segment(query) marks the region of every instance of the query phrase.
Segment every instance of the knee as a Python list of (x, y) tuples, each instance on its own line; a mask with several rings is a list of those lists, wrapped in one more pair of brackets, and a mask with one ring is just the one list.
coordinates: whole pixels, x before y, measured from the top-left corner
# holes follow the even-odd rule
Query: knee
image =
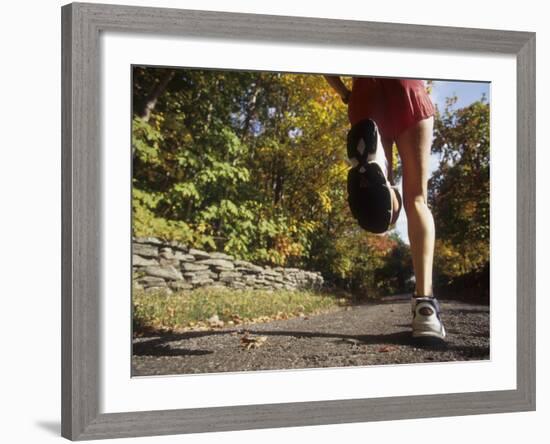
[(412, 214), (417, 214), (423, 211), (428, 208), (426, 200), (423, 195), (415, 195), (411, 196), (406, 196), (404, 199), (404, 208), (406, 213), (408, 217)]

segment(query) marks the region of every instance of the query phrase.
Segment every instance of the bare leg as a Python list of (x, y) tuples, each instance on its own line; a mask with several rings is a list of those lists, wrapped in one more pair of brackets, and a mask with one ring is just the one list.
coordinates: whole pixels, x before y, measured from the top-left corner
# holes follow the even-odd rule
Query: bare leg
[(388, 167), (388, 172), (387, 176), (389, 181), (391, 185), (394, 185), (393, 169), (393, 143), (394, 143), (393, 139), (385, 137), (380, 137), (381, 141), (385, 155)]
[(427, 189), (429, 169), (429, 161), (433, 129), (433, 116), (417, 123), (395, 139), (403, 168), (403, 193), (404, 205), (408, 221), (408, 233), (411, 246), (413, 265), (416, 281), (416, 295), (425, 296), (432, 296), (432, 275), (435, 234), (435, 228), (432, 215), (427, 205)]
[[(382, 145), (387, 167), (387, 178), (389, 182), (392, 186), (396, 184), (394, 183), (393, 164), (393, 139), (389, 138), (380, 137), (380, 142)], [(395, 224), (401, 209), (401, 204), (400, 200), (396, 194), (395, 190), (391, 187), (390, 192), (392, 200), (392, 207), (393, 209), (391, 221), (391, 225)]]

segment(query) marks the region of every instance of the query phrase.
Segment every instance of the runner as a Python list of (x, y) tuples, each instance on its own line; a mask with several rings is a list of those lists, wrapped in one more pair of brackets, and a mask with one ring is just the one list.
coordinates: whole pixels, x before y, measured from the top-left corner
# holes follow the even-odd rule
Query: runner
[[(369, 205), (387, 211), (389, 201), (392, 222), (395, 215), (397, 193), (390, 187), (390, 191), (382, 191), (394, 184), (392, 160), (394, 142), (397, 147), (403, 170), (403, 202), (407, 218), (408, 230), (416, 284), (411, 303), (413, 316), (412, 325), (412, 337), (432, 337), (443, 339), (446, 334), (440, 315), (439, 303), (433, 295), (432, 276), (435, 235), (434, 221), (427, 203), (429, 164), (435, 110), (422, 80), (383, 78), (353, 77), (351, 92), (339, 76), (325, 76), (326, 80), (348, 106), (348, 116), (352, 128), (349, 139), (354, 140), (353, 132), (369, 133), (356, 128), (370, 124), (364, 122), (371, 120), (375, 123), (386, 158), (387, 169), (369, 166), (374, 159), (372, 148), (367, 154), (368, 159), (360, 158), (358, 168), (349, 178), (348, 187), (357, 190), (361, 179), (357, 178), (363, 166), (365, 181), (375, 185), (368, 191), (359, 192), (363, 197), (377, 195), (378, 202)], [(361, 145), (348, 144), (348, 153), (358, 153)], [(353, 213), (356, 196), (350, 195), (349, 200)], [(378, 220), (380, 216), (376, 216), (376, 230), (385, 225)], [(382, 171), (384, 177), (380, 178), (376, 171)], [(363, 140), (369, 140), (367, 136), (362, 136)], [(371, 180), (378, 176), (378, 180)]]

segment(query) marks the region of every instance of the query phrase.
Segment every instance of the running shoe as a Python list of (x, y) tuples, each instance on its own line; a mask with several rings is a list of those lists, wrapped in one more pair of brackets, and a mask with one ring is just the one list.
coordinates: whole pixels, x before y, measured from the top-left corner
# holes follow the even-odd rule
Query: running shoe
[(433, 338), (444, 339), (446, 335), (444, 326), (440, 316), (440, 307), (439, 303), (435, 297), (412, 297), (412, 312), (413, 316), (412, 325), (412, 334), (413, 338), (422, 338), (429, 337)]

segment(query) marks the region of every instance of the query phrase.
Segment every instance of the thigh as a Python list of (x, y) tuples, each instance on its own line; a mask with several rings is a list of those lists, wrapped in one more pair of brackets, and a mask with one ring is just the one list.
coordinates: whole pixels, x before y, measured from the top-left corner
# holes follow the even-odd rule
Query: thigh
[(417, 122), (411, 126), (396, 138), (396, 143), (402, 165), (403, 175), (403, 196), (405, 200), (416, 197), (421, 196), (427, 201), (427, 185), (429, 177), (429, 169), (434, 117), (428, 117)]

